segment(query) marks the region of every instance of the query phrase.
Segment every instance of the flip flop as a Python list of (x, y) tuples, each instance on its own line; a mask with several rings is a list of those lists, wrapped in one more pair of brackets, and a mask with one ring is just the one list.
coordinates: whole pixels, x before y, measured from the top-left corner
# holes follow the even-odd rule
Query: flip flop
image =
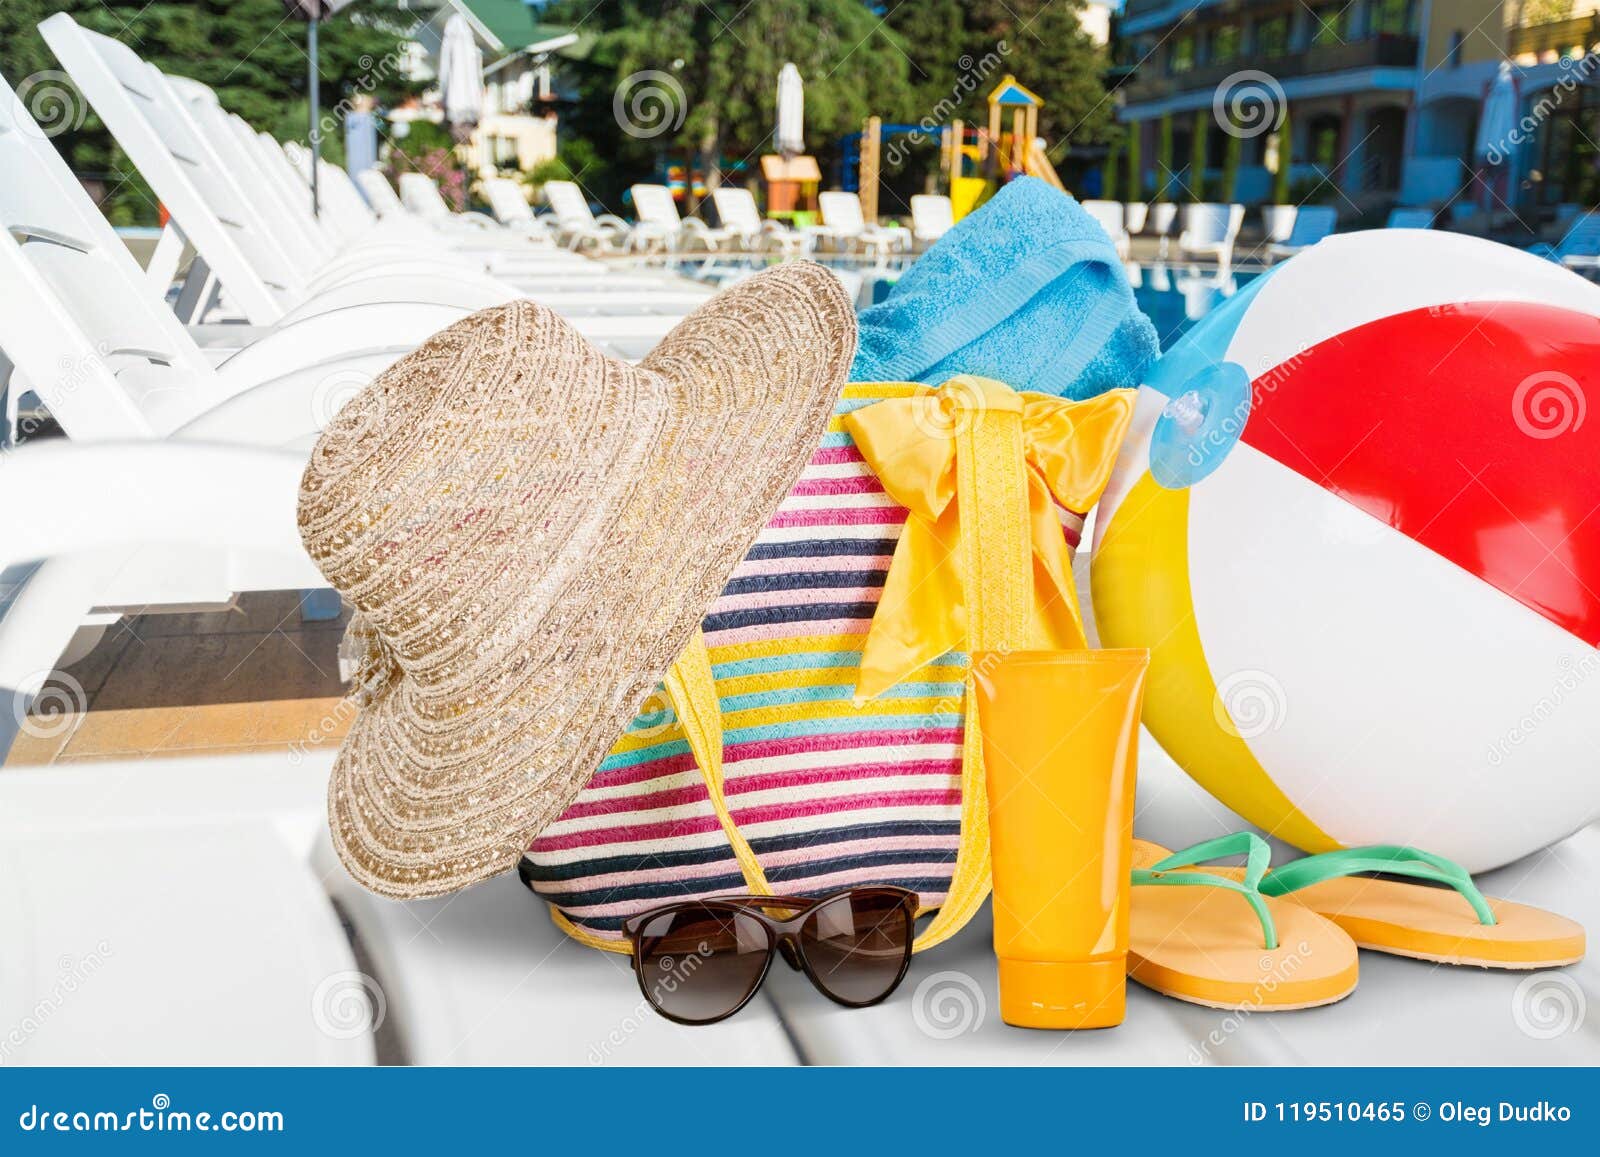
[[(1441, 963), (1507, 969), (1544, 969), (1576, 963), (1585, 955), (1585, 931), (1578, 923), (1548, 911), (1510, 901), (1483, 897), (1463, 867), (1443, 857), (1404, 846), (1374, 845), (1307, 856), (1270, 870), (1258, 883), (1261, 893), (1297, 903), (1339, 925), (1361, 948)], [(1355, 875), (1374, 872), (1416, 878), (1425, 884)]]
[[(1176, 853), (1146, 841), (1134, 840), (1133, 892), (1130, 905), (1129, 976), (1137, 982), (1164, 995), (1213, 1008), (1253, 1011), (1288, 1011), (1333, 1003), (1353, 993), (1359, 977), (1356, 945), (1345, 931), (1305, 906), (1263, 896), (1258, 888), (1270, 862), (1270, 847), (1254, 834), (1242, 832), (1205, 842)], [(1248, 858), (1243, 871), (1182, 871), (1205, 861), (1240, 854)]]

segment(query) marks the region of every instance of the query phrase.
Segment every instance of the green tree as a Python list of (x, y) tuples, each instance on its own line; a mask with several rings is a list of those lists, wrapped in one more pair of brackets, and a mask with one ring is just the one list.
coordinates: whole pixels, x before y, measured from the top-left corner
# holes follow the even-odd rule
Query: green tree
[[(0, 5), (0, 71), (21, 94), (69, 91), (71, 103), (54, 142), (75, 170), (105, 190), (104, 208), (115, 223), (151, 223), (157, 218), (154, 199), (83, 100), (64, 83), (29, 82), (62, 69), (36, 30), (39, 20), (64, 10), (85, 27), (122, 41), (165, 72), (198, 80), (215, 88), (223, 105), (259, 129), (303, 140), (308, 136), (307, 71), (304, 24), (286, 18), (282, 0), (71, 0), (5, 0)], [(335, 156), (339, 148), (337, 117), (342, 101), (357, 93), (368, 93), (381, 103), (394, 101), (410, 89), (400, 73), (400, 49), (416, 17), (396, 0), (361, 0), (321, 26), (319, 66), (323, 105), (334, 118), (330, 142)], [(40, 119), (41, 108), (29, 109)]]
[(579, 103), (565, 123), (568, 131), (593, 143), (604, 162), (578, 175), (589, 194), (615, 202), (623, 187), (653, 170), (667, 155), (692, 160), (714, 186), (727, 168), (746, 168), (771, 147), (778, 73), (784, 63), (795, 62), (806, 82), (805, 130), (809, 149), (828, 160), (835, 139), (858, 130), (872, 113), (890, 119), (904, 114), (910, 104), (909, 62), (892, 31), (859, 0), (768, 0), (755, 4), (729, 0), (665, 0), (649, 4), (634, 0), (556, 2), (545, 13), (546, 20), (578, 24), (595, 37), (578, 74)]

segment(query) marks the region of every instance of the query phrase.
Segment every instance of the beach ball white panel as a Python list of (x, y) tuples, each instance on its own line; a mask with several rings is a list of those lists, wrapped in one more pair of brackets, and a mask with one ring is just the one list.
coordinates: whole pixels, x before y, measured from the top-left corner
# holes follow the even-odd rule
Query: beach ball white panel
[(1569, 834), (1590, 820), (1600, 746), (1600, 658), (1594, 650), (1479, 579), (1249, 446), (1239, 445), (1222, 468), (1190, 492), (1189, 560), (1195, 618), (1210, 671), (1242, 735), (1276, 784), (1309, 820), (1341, 844), (1407, 843), (1456, 859), (1472, 871), (1488, 870)]
[(1243, 366), (1253, 380), (1308, 348), (1348, 330), (1397, 314), (1437, 305), (1483, 301), (1521, 301), (1542, 303), (1600, 315), (1600, 287), (1577, 278), (1559, 264), (1482, 239), (1409, 228), (1335, 235), (1320, 242), (1278, 268), (1249, 305), (1229, 343), (1227, 357)]

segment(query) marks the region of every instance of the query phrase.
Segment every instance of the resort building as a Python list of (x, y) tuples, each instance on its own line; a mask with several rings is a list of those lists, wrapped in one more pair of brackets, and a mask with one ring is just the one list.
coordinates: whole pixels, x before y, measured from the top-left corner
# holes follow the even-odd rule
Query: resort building
[(1600, 55), (1600, 0), (1522, 0), (1515, 2), (1507, 34), (1507, 53), (1513, 62), (1519, 114), (1510, 141), (1521, 204), (1542, 206), (1570, 205), (1593, 206), (1600, 202)]
[[(413, 78), (426, 83), (438, 76), (438, 57), (446, 21), (457, 12), (466, 17), (483, 56), (484, 102), (483, 115), (471, 138), (473, 169), (479, 175), (527, 170), (556, 155), (556, 126), (553, 73), (557, 54), (574, 46), (580, 38), (569, 29), (540, 22), (535, 9), (522, 0), (439, 0), (434, 6), (413, 4), (424, 12), (414, 33)], [(442, 117), (436, 92), (423, 99), (418, 114), (436, 120)]]
[(1146, 196), (1163, 191), (1180, 198), (1203, 181), (1205, 196), (1251, 202), (1269, 199), (1279, 163), (1287, 161), (1292, 191), (1327, 179), (1349, 200), (1342, 211), (1376, 209), (1390, 203), (1444, 203), (1462, 188), (1471, 167), (1477, 116), (1503, 56), (1506, 17), (1500, 0), (1128, 0), (1120, 26), (1119, 62), (1132, 73), (1122, 88), (1121, 119), (1137, 133)]

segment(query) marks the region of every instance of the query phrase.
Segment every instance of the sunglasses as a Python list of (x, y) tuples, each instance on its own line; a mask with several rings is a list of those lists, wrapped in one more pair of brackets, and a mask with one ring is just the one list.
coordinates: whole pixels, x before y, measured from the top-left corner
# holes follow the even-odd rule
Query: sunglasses
[(681, 1024), (700, 1025), (721, 1021), (739, 1011), (759, 989), (777, 953), (796, 971), (803, 971), (822, 994), (846, 1007), (865, 1007), (886, 999), (898, 986), (909, 966), (918, 900), (915, 892), (889, 885), (849, 889), (816, 898), (745, 895), (673, 903), (630, 917), (623, 930), (632, 943), (634, 968), (643, 994), (660, 1014)]

